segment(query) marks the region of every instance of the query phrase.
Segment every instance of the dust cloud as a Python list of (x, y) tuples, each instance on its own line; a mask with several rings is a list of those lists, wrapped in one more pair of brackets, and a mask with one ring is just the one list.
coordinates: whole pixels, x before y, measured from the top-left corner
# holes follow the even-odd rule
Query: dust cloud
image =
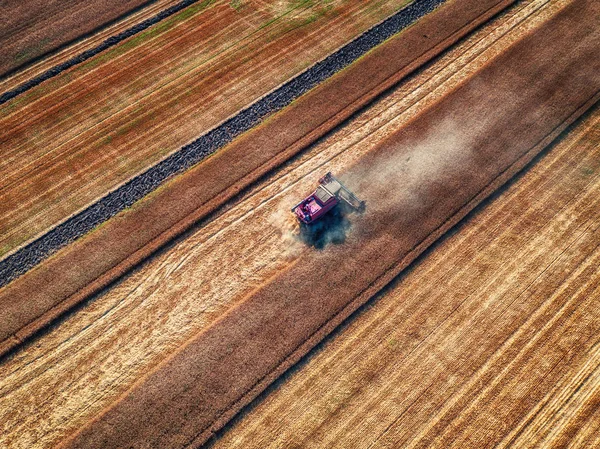
[(357, 195), (366, 199), (367, 213), (382, 212), (394, 205), (404, 208), (418, 208), (425, 200), (429, 189), (434, 182), (441, 182), (468, 164), (473, 156), (472, 150), (478, 129), (484, 128), (482, 119), (471, 124), (457, 123), (450, 118), (431, 127), (424, 140), (402, 142), (404, 150), (388, 146), (388, 155), (381, 153), (371, 163), (356, 167), (351, 173), (342, 177), (348, 187), (354, 190)]
[(269, 216), (268, 220), (269, 224), (273, 227), (281, 240), (281, 246), (284, 259), (291, 260), (299, 256), (303, 249), (303, 246), (299, 237), (299, 223), (295, 216), (291, 212), (288, 207), (276, 210)]
[[(460, 124), (454, 120), (448, 119), (431, 127), (426, 134), (426, 138), (418, 140), (403, 139), (402, 148), (393, 147), (389, 143), (373, 157), (367, 157), (346, 173), (340, 175), (340, 180), (361, 199), (366, 200), (366, 209), (364, 213), (368, 215), (377, 214), (381, 216), (398, 209), (405, 211), (418, 209), (420, 205), (427, 202), (427, 196), (433, 183), (442, 183), (455, 175), (457, 170), (462, 171), (472, 158), (475, 141), (485, 127), (485, 119), (479, 118)], [(284, 255), (288, 259), (296, 258), (304, 248), (311, 247), (320, 250), (332, 244), (343, 244), (357, 221), (358, 213), (341, 203), (317, 222), (307, 226), (300, 225), (298, 221), (288, 208), (276, 211), (269, 217), (269, 222), (280, 236)]]

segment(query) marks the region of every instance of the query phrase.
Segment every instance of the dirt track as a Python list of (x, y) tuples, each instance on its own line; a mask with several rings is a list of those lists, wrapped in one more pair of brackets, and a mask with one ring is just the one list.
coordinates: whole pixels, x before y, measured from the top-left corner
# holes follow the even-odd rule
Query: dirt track
[[(77, 435), (68, 447), (111, 447), (146, 444), (173, 447), (199, 444), (292, 363), (386, 282), (460, 218), (511, 176), (548, 143), (547, 136), (553, 135), (595, 98), (600, 88), (598, 32), (595, 28), (599, 5), (581, 0), (572, 2), (487, 64), (469, 80), (447, 95), (434, 107), (407, 126), (395, 131), (345, 174), (351, 185), (360, 185), (359, 180), (371, 179), (358, 189), (370, 205), (369, 212), (356, 220), (345, 244), (320, 252), (306, 253), (286, 270), (250, 296), (205, 332), (190, 340), (184, 348)], [(313, 278), (315, 265), (327, 276), (328, 295), (306, 288), (306, 281)], [(592, 61), (583, 67), (580, 61)]]
[(82, 2), (73, 0), (68, 1), (48, 0), (23, 1), (10, 0), (2, 2), (0, 12), (1, 16), (0, 41), (1, 52), (0, 63), (0, 76), (35, 59), (116, 19), (122, 15), (149, 2), (148, 0), (107, 0)]
[(389, 288), (305, 363), (301, 364), (258, 404), (211, 445), (211, 449), (284, 447), (441, 448), (571, 447), (590, 448), (600, 445), (600, 344), (600, 183), (600, 108), (571, 132), (536, 165), (493, 202), (467, 221)]
[[(0, 444), (26, 448), (51, 446), (85, 423), (127, 389), (137, 379), (198, 331), (205, 328), (254, 288), (260, 285), (302, 254), (303, 247), (290, 238), (286, 218), (289, 205), (310, 189), (321, 172), (330, 169), (340, 173), (392, 132), (436, 102), (462, 81), (520, 37), (522, 32), (540, 22), (553, 8), (540, 9), (546, 2), (536, 0), (512, 9), (509, 14), (474, 35), (410, 82), (404, 84), (329, 138), (247, 194), (243, 201), (142, 267), (130, 276), (14, 355), (0, 366), (0, 410), (3, 427)], [(251, 248), (246, 248), (242, 259), (239, 250), (249, 239), (256, 242)]]
[(406, 0), (331, 2), (328, 6), (310, 1), (271, 3), (258, 0), (245, 2), (239, 10), (232, 8), (228, 1), (220, 0), (214, 3), (201, 2), (134, 37), (14, 99), (0, 107), (1, 145), (9, 149), (0, 163), (0, 254), (5, 254), (65, 219), (196, 138), (397, 10)]

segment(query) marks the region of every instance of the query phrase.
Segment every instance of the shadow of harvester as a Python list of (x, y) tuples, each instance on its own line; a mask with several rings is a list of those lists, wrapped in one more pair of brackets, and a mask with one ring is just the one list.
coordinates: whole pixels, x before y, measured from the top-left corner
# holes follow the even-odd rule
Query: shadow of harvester
[(348, 217), (352, 212), (351, 208), (342, 204), (340, 204), (325, 215), (316, 222), (309, 225), (301, 224), (300, 228), (299, 239), (305, 244), (319, 250), (323, 249), (329, 244), (341, 244), (345, 242), (351, 223)]

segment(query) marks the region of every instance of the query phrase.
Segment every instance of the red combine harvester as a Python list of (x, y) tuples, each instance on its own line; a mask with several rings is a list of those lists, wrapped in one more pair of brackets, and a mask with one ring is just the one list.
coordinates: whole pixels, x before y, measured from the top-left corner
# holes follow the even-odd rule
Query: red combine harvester
[(364, 210), (365, 202), (360, 200), (336, 178), (329, 172), (319, 180), (319, 185), (315, 191), (305, 199), (291, 209), (301, 223), (310, 224), (318, 220), (341, 202), (360, 212)]

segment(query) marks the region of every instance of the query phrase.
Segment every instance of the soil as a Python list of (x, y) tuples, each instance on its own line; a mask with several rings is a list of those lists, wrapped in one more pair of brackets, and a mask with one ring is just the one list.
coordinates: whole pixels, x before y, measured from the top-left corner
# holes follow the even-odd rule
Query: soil
[[(575, 0), (564, 5), (541, 25), (521, 34), (522, 38), (484, 65), (481, 69), (408, 124), (394, 131), (344, 173), (343, 179), (368, 202), (367, 213), (354, 219), (352, 230), (342, 245), (330, 245), (326, 251), (308, 251), (190, 341), (65, 443), (63, 447), (100, 447), (147, 446), (188, 447), (202, 444), (240, 410), (414, 260), (422, 252), (535, 157), (579, 115), (597, 101), (600, 88), (600, 37), (595, 25), (600, 7), (595, 1)], [(585, 335), (569, 332), (567, 349), (577, 342), (570, 340), (594, 335), (593, 325)], [(564, 316), (573, 327), (579, 320), (570, 313)], [(484, 319), (494, 320), (493, 309), (487, 309)], [(320, 288), (311, 288), (317, 275)], [(466, 433), (463, 442), (468, 444), (472, 434)], [(491, 389), (490, 398), (498, 393)]]

